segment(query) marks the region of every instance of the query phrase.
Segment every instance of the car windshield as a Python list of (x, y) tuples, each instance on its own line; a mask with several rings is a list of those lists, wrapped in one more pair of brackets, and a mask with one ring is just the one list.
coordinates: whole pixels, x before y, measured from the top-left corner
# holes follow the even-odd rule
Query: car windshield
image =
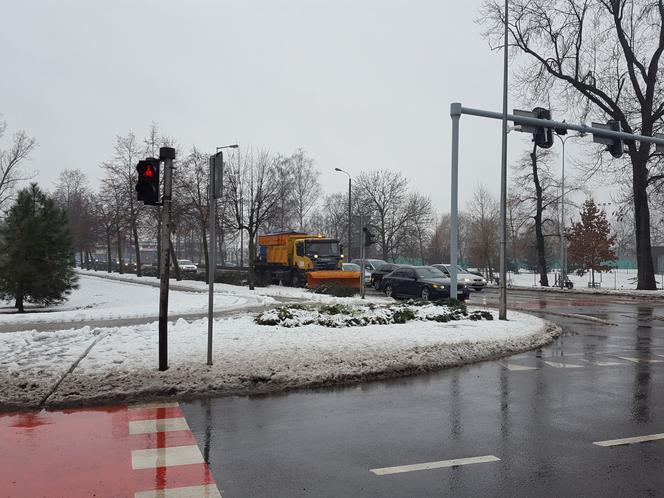
[(415, 271), (418, 277), (423, 278), (440, 278), (445, 276), (442, 271), (432, 267), (424, 267), (422, 268), (415, 268)]
[(333, 256), (339, 256), (339, 241), (320, 240), (322, 241), (310, 240), (306, 240), (306, 252), (308, 255), (312, 255), (316, 254), (320, 257)]
[(192, 261), (188, 260), (178, 260), (178, 263), (181, 265), (193, 265)]
[(350, 271), (360, 271), (360, 266), (356, 264), (352, 263), (344, 263), (343, 266), (343, 270)]

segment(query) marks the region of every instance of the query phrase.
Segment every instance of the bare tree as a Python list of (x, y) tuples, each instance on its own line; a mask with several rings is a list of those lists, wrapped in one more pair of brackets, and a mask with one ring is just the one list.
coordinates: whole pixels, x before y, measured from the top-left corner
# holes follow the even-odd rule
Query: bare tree
[(499, 228), (500, 222), (498, 202), (484, 186), (480, 184), (476, 188), (467, 209), (468, 217), (468, 256), (479, 268), (484, 269), (488, 278), (493, 278), (493, 269), (495, 268), (498, 256)]
[(84, 256), (89, 268), (89, 256), (91, 248), (95, 241), (95, 219), (91, 199), (92, 195), (86, 175), (79, 169), (67, 170), (60, 172), (59, 180), (54, 193), (55, 202), (67, 213), (68, 226), (73, 239), (74, 247), (79, 253), (82, 267)]
[(209, 254), (207, 238), (207, 230), (209, 222), (209, 161), (208, 156), (201, 153), (196, 147), (192, 147), (191, 151), (185, 160), (177, 178), (178, 190), (181, 194), (178, 199), (187, 212), (195, 221), (200, 233), (200, 240), (204, 255), (205, 266), (209, 269)]
[[(521, 93), (536, 99), (553, 94), (561, 106), (572, 112), (617, 120), (625, 132), (637, 132), (649, 136), (660, 127), (664, 113), (664, 82), (661, 59), (664, 48), (664, 2), (648, 0), (512, 0), (508, 22), (511, 46), (516, 49), (513, 53), (526, 55), (519, 65), (517, 77)], [(650, 143), (626, 142), (631, 172), (638, 271), (637, 289), (656, 289), (656, 284), (651, 250), (649, 188), (664, 177), (651, 160), (654, 153)], [(486, 0), (480, 19), (486, 26), (486, 35), (493, 46), (499, 46), (504, 24), (502, 0)]]
[(396, 253), (395, 249), (399, 242), (399, 237), (412, 219), (412, 214), (409, 208), (408, 181), (401, 173), (387, 170), (362, 172), (355, 183), (356, 194), (354, 196), (360, 205), (359, 209), (366, 215), (370, 215), (372, 227), (377, 233), (378, 239), (378, 245), (382, 253), (382, 257), (385, 261)]
[[(36, 175), (22, 172), (20, 167), (22, 162), (26, 160), (37, 145), (36, 139), (28, 136), (25, 131), (22, 130), (15, 133), (12, 139), (12, 143), (8, 149), (0, 149), (0, 213), (4, 204), (11, 199), (17, 186), (20, 182), (28, 180)], [(0, 121), (0, 139), (4, 136), (7, 126), (6, 121)]]
[(256, 253), (256, 238), (259, 232), (275, 214), (275, 207), (278, 202), (278, 190), (275, 178), (274, 159), (265, 151), (250, 151), (230, 157), (225, 170), (225, 202), (227, 202), (225, 225), (237, 230), (246, 231), (248, 240), (249, 258), (249, 286), (253, 291), (255, 278), (254, 269)]
[(321, 187), (318, 178), (320, 173), (314, 168), (314, 160), (308, 157), (303, 149), (298, 149), (291, 155), (290, 160), (293, 183), (293, 197), (296, 216), (299, 226), (299, 230), (304, 231), (306, 230), (305, 220), (308, 214), (318, 201), (321, 194)]
[(128, 217), (129, 227), (133, 241), (136, 261), (136, 275), (141, 276), (141, 265), (140, 248), (138, 234), (138, 213), (135, 195), (135, 186), (137, 178), (136, 166), (138, 162), (141, 150), (134, 133), (130, 131), (124, 136), (117, 136), (112, 160), (104, 163), (103, 167), (108, 171), (108, 183), (113, 185), (119, 192), (124, 202), (124, 206), (128, 207)]

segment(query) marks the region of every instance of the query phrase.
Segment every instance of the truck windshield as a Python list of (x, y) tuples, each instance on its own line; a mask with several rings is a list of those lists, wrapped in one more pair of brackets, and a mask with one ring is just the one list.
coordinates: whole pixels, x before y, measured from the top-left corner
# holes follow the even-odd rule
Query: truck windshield
[(306, 255), (312, 255), (316, 254), (320, 257), (333, 256), (339, 256), (339, 245), (338, 241), (311, 241), (307, 240), (306, 243)]

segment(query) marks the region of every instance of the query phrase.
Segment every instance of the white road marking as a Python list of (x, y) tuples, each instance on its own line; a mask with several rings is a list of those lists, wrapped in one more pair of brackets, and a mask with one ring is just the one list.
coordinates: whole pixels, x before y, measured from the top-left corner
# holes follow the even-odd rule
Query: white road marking
[(200, 451), (196, 445), (190, 445), (188, 446), (182, 446), (150, 449), (132, 450), (131, 454), (132, 462), (132, 466), (133, 470), (191, 464), (205, 463)]
[(661, 434), (657, 434), (642, 436), (632, 437), (620, 439), (610, 440), (605, 441), (593, 442), (594, 445), (606, 447), (621, 445), (632, 444), (639, 443), (664, 439), (664, 433), (659, 433)]
[(215, 484), (206, 484), (208, 485), (173, 488), (166, 488), (166, 489), (137, 492), (134, 494), (134, 498), (222, 498), (220, 492)]
[(635, 363), (660, 363), (664, 362), (664, 360), (658, 360), (648, 359), (638, 358), (626, 357), (618, 356), (618, 358)]
[(511, 371), (523, 371), (534, 370), (538, 370), (538, 368), (536, 367), (531, 367), (519, 365), (512, 363), (501, 362), (500, 364), (505, 368), (506, 368)]
[(373, 469), (369, 471), (377, 475), (388, 475), (392, 474), (416, 471), (451, 467), (474, 464), (500, 461), (500, 459), (492, 455), (466, 458), (440, 461), (392, 467)]
[(617, 362), (606, 362), (602, 361), (590, 360), (582, 359), (582, 361), (586, 362), (592, 365), (599, 366), (618, 366), (625, 365), (625, 363)]
[(142, 434), (163, 432), (185, 430), (189, 430), (189, 427), (184, 417), (179, 417), (177, 418), (170, 418), (145, 420), (129, 421), (129, 434)]
[(128, 407), (129, 410), (136, 410), (149, 409), (178, 407), (180, 403), (176, 402), (149, 402), (151, 403), (146, 403), (130, 405)]
[(584, 366), (580, 365), (573, 364), (563, 363), (548, 361), (542, 361), (546, 364), (554, 368), (584, 368)]

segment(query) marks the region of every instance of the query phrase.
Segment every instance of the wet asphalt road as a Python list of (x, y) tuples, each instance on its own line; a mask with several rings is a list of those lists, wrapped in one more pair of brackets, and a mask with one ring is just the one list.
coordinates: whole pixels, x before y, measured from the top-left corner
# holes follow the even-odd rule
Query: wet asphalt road
[[(440, 496), (664, 496), (664, 440), (610, 447), (596, 446), (593, 442), (664, 433), (664, 302), (605, 296), (555, 295), (527, 292), (511, 292), (509, 305), (539, 313), (564, 327), (564, 335), (546, 348), (495, 361), (451, 369), (434, 374), (331, 389), (310, 390), (250, 398), (215, 398), (183, 403), (182, 408), (224, 497), (371, 496), (417, 497)], [(372, 474), (371, 469), (491, 455), (501, 460), (486, 463), (382, 475)], [(491, 291), (473, 295), (473, 301), (495, 305), (497, 294)], [(560, 314), (584, 315), (568, 318)]]

